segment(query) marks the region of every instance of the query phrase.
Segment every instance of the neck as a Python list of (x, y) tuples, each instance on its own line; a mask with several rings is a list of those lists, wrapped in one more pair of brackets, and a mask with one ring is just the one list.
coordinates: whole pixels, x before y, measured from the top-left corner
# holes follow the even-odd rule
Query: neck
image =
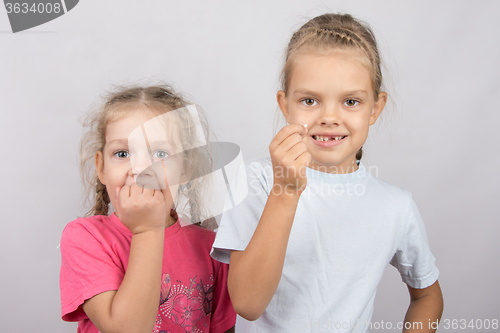
[(165, 228), (167, 228), (171, 226), (176, 223), (177, 219), (170, 215), (168, 215), (165, 223)]
[(309, 167), (315, 170), (322, 172), (334, 174), (343, 174), (352, 173), (358, 170), (359, 168), (358, 164), (354, 160), (353, 162), (346, 165), (338, 164), (340, 165), (326, 165), (318, 164), (313, 161), (310, 165)]

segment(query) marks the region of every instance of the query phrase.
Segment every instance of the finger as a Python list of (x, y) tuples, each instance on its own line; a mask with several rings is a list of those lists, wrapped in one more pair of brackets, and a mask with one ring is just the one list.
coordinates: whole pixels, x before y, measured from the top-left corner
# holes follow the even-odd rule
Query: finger
[(290, 136), (296, 133), (300, 135), (304, 135), (307, 133), (303, 126), (301, 125), (296, 124), (292, 124), (284, 127), (280, 130), (273, 140), (271, 144), (278, 145), (279, 145), (286, 139)]
[(173, 197), (171, 193), (170, 188), (168, 181), (165, 164), (164, 165), (164, 161), (162, 161), (163, 176), (165, 183), (165, 190), (161, 190), (161, 192), (164, 197), (165, 202), (170, 203), (168, 204), (173, 204)]
[(130, 195), (130, 186), (126, 185), (125, 185), (119, 190), (118, 199), (119, 197), (118, 202), (123, 202), (123, 200), (126, 200)]
[(130, 186), (130, 196), (137, 196), (143, 193), (143, 188), (138, 186), (136, 183), (135, 183)]
[(299, 134), (295, 133), (294, 134), (290, 136), (281, 143), (278, 148), (286, 152), (290, 151), (292, 148), (298, 144), (303, 143), (303, 139), (302, 138)]
[(147, 184), (146, 184), (143, 189), (143, 190), (142, 194), (146, 196), (154, 196), (154, 191), (155, 191), (153, 187), (151, 186), (153, 185)]
[(156, 190), (155, 192), (155, 196), (158, 195), (164, 196), (163, 197), (164, 201), (169, 205), (171, 205), (167, 208), (170, 208), (170, 206), (173, 205), (173, 198), (172, 193), (170, 188), (166, 188), (168, 189)]
[(308, 167), (312, 161), (312, 157), (310, 153), (307, 151), (306, 151), (299, 155), (296, 160), (298, 164)]
[(115, 190), (115, 202), (117, 206), (119, 206), (120, 200), (120, 192), (121, 188), (120, 187), (116, 187)]
[(275, 138), (278, 144), (280, 144), (290, 136), (294, 135), (296, 133), (300, 135), (307, 133), (302, 125), (295, 124), (291, 124), (284, 127), (279, 131)]
[(296, 161), (303, 153), (307, 152), (307, 147), (301, 140), (301, 142), (294, 146), (288, 151), (287, 155), (292, 161)]

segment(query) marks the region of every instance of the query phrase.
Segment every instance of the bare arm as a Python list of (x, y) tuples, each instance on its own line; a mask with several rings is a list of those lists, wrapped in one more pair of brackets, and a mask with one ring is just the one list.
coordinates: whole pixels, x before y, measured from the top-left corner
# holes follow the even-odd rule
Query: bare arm
[(438, 281), (437, 281), (432, 285), (423, 289), (417, 289), (407, 286), (410, 294), (411, 301), (405, 317), (405, 327), (409, 328), (402, 331), (405, 333), (410, 333), (417, 332), (421, 333), (426, 332), (433, 333), (437, 330), (430, 327), (428, 323), (433, 323), (440, 320), (443, 310), (443, 298)]
[(284, 194), (278, 195), (271, 194), (268, 200), (257, 228), (245, 251), (232, 251), (230, 261), (228, 277), (228, 290), (235, 310), (239, 315), (248, 320), (256, 320), (265, 310), (276, 290), (281, 277), (287, 245), (298, 200), (298, 196)]
[[(290, 125), (281, 130), (270, 145), (270, 150), (275, 175), (273, 187), (257, 227), (248, 245), (244, 251), (232, 251), (231, 253), (228, 277), (228, 289), (234, 309), (239, 315), (248, 320), (257, 320), (265, 310), (277, 289), (281, 277), (289, 237), (300, 195), (306, 184), (305, 169), (310, 162), (310, 156), (303, 142), (300, 133), (305, 133), (304, 127), (297, 125)], [(278, 179), (277, 174), (282, 175)]]
[(98, 329), (103, 333), (152, 332), (157, 314), (160, 295), (166, 211), (162, 192), (143, 189), (134, 184), (131, 188), (124, 186), (120, 192), (120, 198), (117, 203), (117, 212), (123, 224), (133, 232), (128, 264), (123, 281), (117, 291), (110, 291), (99, 294), (86, 301), (83, 305), (83, 310)]

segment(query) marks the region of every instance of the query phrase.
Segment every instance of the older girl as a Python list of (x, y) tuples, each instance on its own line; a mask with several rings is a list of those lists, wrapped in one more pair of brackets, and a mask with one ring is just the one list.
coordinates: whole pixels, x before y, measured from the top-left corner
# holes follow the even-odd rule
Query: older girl
[(250, 191), (244, 202), (224, 215), (214, 245), (213, 257), (230, 263), (228, 289), (235, 309), (240, 316), (236, 327), (238, 332), (263, 332), (284, 333), (299, 331), (365, 332), (369, 329), (377, 286), (388, 264), (395, 266), (408, 286), (411, 302), (402, 328), (417, 328), (419, 332), (435, 331), (428, 325), (441, 317), (443, 303), (438, 281), (438, 272), (431, 254), (422, 220), (409, 192), (378, 179), (370, 174), (360, 160), (370, 125), (374, 124), (384, 108), (388, 95), (381, 90), (382, 78), (379, 55), (375, 39), (370, 29), (348, 15), (326, 14), (312, 19), (294, 33), (288, 46), (282, 77), (282, 89), (277, 94), (278, 104), (289, 125), (280, 130), (269, 146), (271, 157), (247, 163), (247, 174)]

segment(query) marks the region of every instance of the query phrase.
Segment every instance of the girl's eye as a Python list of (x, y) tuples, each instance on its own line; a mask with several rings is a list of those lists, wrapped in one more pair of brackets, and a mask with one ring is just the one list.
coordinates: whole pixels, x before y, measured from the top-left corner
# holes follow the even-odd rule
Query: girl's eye
[(306, 98), (301, 101), (301, 102), (306, 105), (308, 106), (312, 106), (317, 104), (317, 103), (314, 99), (310, 98)]
[(345, 104), (350, 107), (356, 106), (359, 102), (359, 101), (353, 99), (349, 99), (345, 101)]
[(121, 159), (123, 158), (127, 158), (131, 156), (130, 155), (127, 151), (123, 150), (122, 151), (118, 151), (114, 153), (115, 156)]
[(154, 152), (153, 157), (160, 159), (164, 159), (168, 157), (169, 155), (167, 151), (161, 150), (157, 150), (159, 151)]

